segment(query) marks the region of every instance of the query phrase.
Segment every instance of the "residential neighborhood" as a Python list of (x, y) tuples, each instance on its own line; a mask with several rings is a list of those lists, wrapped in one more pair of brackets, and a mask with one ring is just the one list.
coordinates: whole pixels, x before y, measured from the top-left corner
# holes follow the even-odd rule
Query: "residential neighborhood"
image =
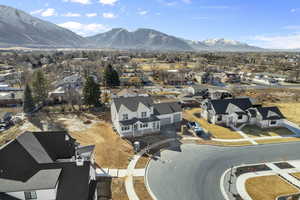
[(72, 0), (32, 1), (2, 0), (0, 7), (0, 200), (300, 200), (300, 48), (299, 21), (300, 5), (298, 1), (253, 1), (147, 0)]

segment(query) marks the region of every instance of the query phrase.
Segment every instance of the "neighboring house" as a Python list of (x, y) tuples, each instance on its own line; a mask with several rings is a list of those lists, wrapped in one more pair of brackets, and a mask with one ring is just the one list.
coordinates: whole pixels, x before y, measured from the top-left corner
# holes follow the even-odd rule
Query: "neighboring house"
[(225, 72), (222, 77), (221, 81), (224, 83), (239, 83), (241, 80), (240, 75), (236, 73), (232, 72)]
[(96, 200), (96, 173), (93, 167), (93, 156), (94, 146), (88, 146), (82, 147), (66, 132), (26, 132), (1, 147), (0, 148), (0, 199), (27, 200), (31, 199), (46, 200)]
[(68, 76), (64, 78), (64, 79), (60, 81), (56, 84), (56, 88), (60, 87), (67, 88), (78, 88), (82, 87), (83, 83), (82, 77), (80, 75), (76, 74), (73, 75), (69, 76)]
[(0, 107), (6, 107), (22, 105), (23, 101), (23, 92), (19, 91), (20, 92), (15, 91), (13, 92), (0, 92)]
[(172, 124), (175, 125), (182, 121), (182, 111), (181, 107), (177, 102), (163, 103), (155, 103), (151, 97), (143, 96), (137, 96), (135, 97), (125, 97), (115, 98), (112, 100), (111, 109), (112, 122), (114, 127), (121, 137), (137, 137), (149, 134), (160, 133), (161, 127)]
[(255, 105), (250, 98), (239, 98), (235, 99), (227, 99), (211, 100), (207, 100), (202, 103), (202, 107), (201, 116), (211, 123), (216, 124), (225, 125), (229, 127), (232, 126), (238, 126), (244, 124), (254, 124), (262, 128), (274, 127), (278, 127), (282, 125), (283, 119), (285, 118), (277, 107), (263, 107), (260, 105)]

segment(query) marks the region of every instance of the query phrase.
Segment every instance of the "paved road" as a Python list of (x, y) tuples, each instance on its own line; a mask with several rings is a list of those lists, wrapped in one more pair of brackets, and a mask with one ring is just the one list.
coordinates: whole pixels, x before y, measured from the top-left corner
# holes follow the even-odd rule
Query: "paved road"
[(300, 159), (300, 143), (287, 143), (283, 144), (262, 145), (246, 147), (219, 147), (199, 145), (189, 144), (185, 144), (181, 146), (181, 152), (169, 150), (162, 152), (160, 160), (150, 162), (147, 172), (147, 178), (149, 187), (158, 200), (220, 200), (224, 199), (220, 189), (220, 178), (224, 171), (232, 166), (244, 164), (252, 164), (266, 161), (271, 162), (285, 160), (293, 160)]

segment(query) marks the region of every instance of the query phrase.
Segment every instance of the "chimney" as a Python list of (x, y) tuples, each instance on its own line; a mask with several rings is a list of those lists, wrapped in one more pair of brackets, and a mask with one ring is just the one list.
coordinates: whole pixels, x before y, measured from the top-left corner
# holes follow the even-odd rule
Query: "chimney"
[(76, 165), (79, 166), (83, 166), (84, 164), (84, 157), (83, 159), (80, 155), (76, 155)]

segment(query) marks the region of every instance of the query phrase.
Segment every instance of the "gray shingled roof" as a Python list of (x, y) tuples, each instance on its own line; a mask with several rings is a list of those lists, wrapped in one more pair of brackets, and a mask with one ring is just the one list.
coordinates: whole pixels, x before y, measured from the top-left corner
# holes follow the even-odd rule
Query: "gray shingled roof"
[(148, 107), (152, 106), (154, 104), (152, 98), (150, 97), (141, 96), (138, 96), (134, 97), (126, 97), (114, 98), (113, 101), (114, 102), (118, 112), (120, 108), (122, 104), (123, 105), (127, 108), (132, 111), (136, 111), (138, 108), (139, 103), (141, 103)]
[(259, 113), (260, 113), (264, 121), (265, 120), (272, 120), (283, 119), (285, 118), (283, 114), (282, 114), (278, 108), (279, 107), (260, 107), (258, 108), (257, 109)]
[(181, 112), (182, 110), (182, 109), (179, 103), (177, 102), (169, 102), (165, 103), (161, 103), (152, 105), (154, 106), (154, 114), (157, 115), (171, 114), (172, 113)]
[(8, 192), (25, 191), (35, 189), (33, 190), (51, 189), (55, 188), (58, 181), (59, 176), (61, 172), (61, 169), (45, 169), (39, 171), (27, 181), (25, 182), (13, 180), (5, 179), (1, 179), (0, 177), (0, 183), (1, 187), (0, 188), (0, 192)]
[[(227, 112), (227, 109), (229, 105), (233, 105), (236, 106), (242, 110), (245, 111), (249, 108), (252, 107), (252, 103), (250, 99), (251, 98), (238, 98), (236, 99), (224, 99), (214, 100), (210, 100), (211, 104), (214, 109), (217, 115), (218, 114), (226, 114)], [(231, 109), (228, 110), (230, 112)], [(235, 110), (234, 108), (233, 111)]]
[(53, 162), (53, 161), (37, 139), (36, 138), (31, 132), (26, 132), (24, 133), (18, 137), (17, 136), (17, 140), (25, 149), (35, 160), (38, 163), (49, 163)]

